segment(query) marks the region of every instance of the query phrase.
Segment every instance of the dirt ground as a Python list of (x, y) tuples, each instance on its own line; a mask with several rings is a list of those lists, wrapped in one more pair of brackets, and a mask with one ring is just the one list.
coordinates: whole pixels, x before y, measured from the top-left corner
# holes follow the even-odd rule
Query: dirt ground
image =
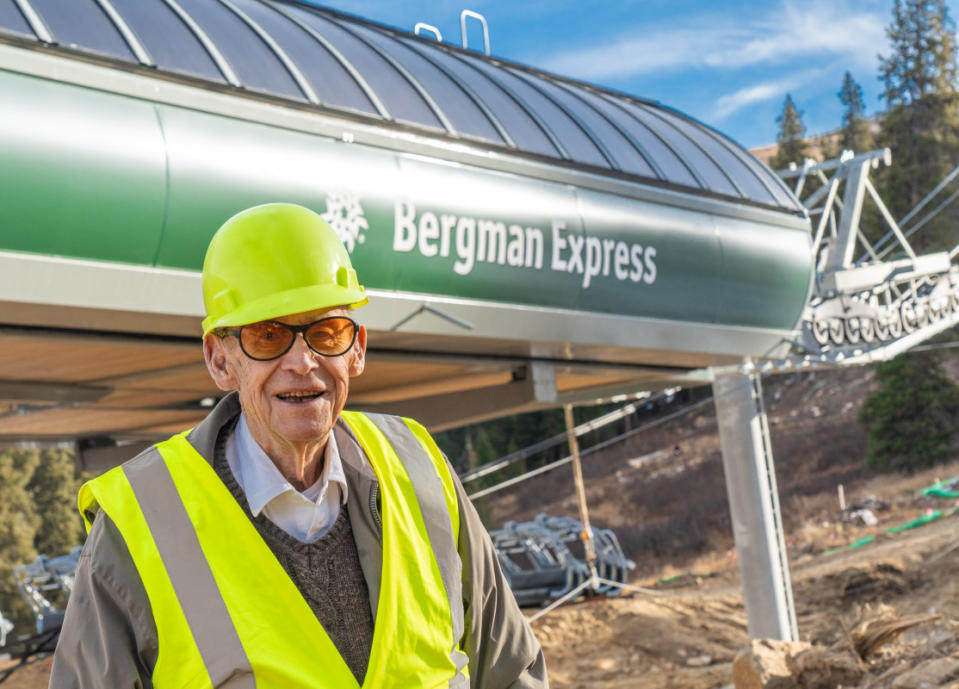
[[(931, 612), (941, 619), (914, 627), (864, 662), (866, 676), (855, 686), (872, 689), (908, 689), (914, 685), (901, 681), (905, 673), (934, 658), (959, 658), (959, 511), (920, 528), (888, 535), (884, 529), (910, 521), (932, 509), (949, 510), (956, 502), (915, 497), (918, 488), (931, 484), (937, 476), (959, 476), (959, 463), (905, 478), (880, 478), (864, 485), (865, 491), (890, 507), (877, 515), (881, 521), (871, 528), (827, 519), (790, 534), (794, 552), (791, 563), (800, 638), (827, 647), (842, 641), (858, 620), (884, 603), (903, 616)], [(533, 623), (547, 656), (551, 686), (557, 689), (620, 689), (642, 687), (649, 689), (715, 689), (732, 685), (732, 660), (747, 641), (746, 622), (735, 555), (724, 552), (707, 553), (691, 562), (690, 570), (664, 585), (655, 574), (632, 583), (654, 589), (659, 595), (633, 594), (584, 600), (560, 608)], [(49, 658), (19, 671), (3, 684), (3, 689), (40, 689), (47, 686), (50, 664)], [(842, 548), (867, 535), (876, 535), (875, 543), (855, 549)], [(942, 686), (959, 687), (959, 677)]]
[[(801, 638), (823, 648), (845, 644), (858, 621), (880, 614), (935, 616), (889, 641), (861, 663), (864, 676), (850, 686), (873, 689), (959, 688), (959, 513), (956, 501), (919, 497), (918, 492), (938, 479), (959, 476), (959, 461), (907, 476), (870, 474), (864, 462), (865, 436), (854, 420), (862, 399), (874, 385), (870, 376), (861, 370), (779, 378), (764, 383)], [(595, 523), (614, 528), (637, 567), (632, 583), (653, 589), (658, 595), (637, 594), (582, 600), (556, 610), (533, 624), (545, 650), (554, 689), (649, 688), (719, 689), (732, 685), (732, 660), (747, 642), (746, 620), (728, 514), (714, 413), (709, 403), (693, 413), (584, 459), (587, 493)], [(537, 513), (576, 515), (568, 477), (558, 470), (503, 494), (484, 506), (493, 523), (531, 518)], [(39, 689), (46, 686), (50, 662), (45, 660), (15, 673), (1, 689)], [(837, 486), (843, 484), (848, 505), (867, 502), (879, 522), (869, 527), (844, 518), (838, 507)], [(948, 515), (919, 528), (892, 534), (885, 531), (934, 511)], [(850, 550), (849, 546), (870, 535), (874, 542)], [(946, 672), (916, 674), (932, 666)]]
[[(952, 501), (916, 499), (909, 494), (902, 507), (886, 511), (874, 528), (823, 522), (792, 537), (807, 539), (806, 553), (793, 556), (791, 564), (800, 638), (825, 647), (842, 642), (860, 619), (870, 617), (884, 604), (903, 616), (925, 612), (942, 618), (911, 629), (864, 662), (865, 675), (858, 687), (905, 689), (913, 685), (896, 679), (929, 659), (959, 657), (959, 512), (916, 529), (893, 535), (883, 529), (910, 521), (931, 508), (950, 509)], [(667, 586), (656, 586), (657, 579), (634, 582), (658, 589), (662, 596), (640, 594), (582, 601), (559, 609), (533, 623), (546, 652), (552, 686), (561, 689), (616, 689), (628, 687), (711, 689), (732, 685), (732, 660), (748, 639), (735, 555), (715, 553), (698, 559), (690, 571)], [(892, 481), (870, 493), (892, 503), (901, 497)], [(847, 546), (866, 535), (877, 535), (874, 544), (829, 552), (830, 547)], [(934, 471), (902, 482), (929, 485)], [(959, 675), (943, 686), (959, 687)], [(959, 464), (950, 468), (959, 475)]]
[[(900, 689), (939, 687), (935, 673), (915, 674), (937, 658), (950, 658), (958, 671), (940, 686), (959, 686), (959, 511), (914, 530), (889, 535), (885, 529), (910, 522), (937, 509), (948, 515), (956, 501), (919, 497), (919, 491), (939, 479), (959, 476), (959, 461), (910, 475), (874, 475), (865, 462), (866, 436), (856, 419), (862, 401), (876, 386), (868, 368), (765, 378), (764, 393), (775, 459), (801, 639), (824, 648), (846, 643), (857, 622), (883, 613), (905, 616), (931, 612), (940, 619), (913, 627), (862, 662), (862, 680), (842, 686)], [(663, 596), (635, 595), (581, 601), (558, 610), (533, 623), (545, 648), (552, 686), (560, 689), (633, 687), (707, 689), (732, 686), (732, 660), (747, 642), (746, 620), (729, 518), (715, 414), (710, 402), (691, 413), (584, 459), (587, 497), (595, 523), (615, 529), (628, 555), (637, 562), (634, 584), (654, 588)], [(491, 501), (486, 507), (493, 523), (531, 519), (537, 513), (576, 515), (570, 479), (558, 471)], [(838, 502), (838, 485), (843, 485), (848, 506), (867, 502), (879, 522), (871, 527), (843, 519)], [(848, 546), (871, 535), (875, 542), (851, 550)], [(957, 361), (946, 365), (954, 376)]]

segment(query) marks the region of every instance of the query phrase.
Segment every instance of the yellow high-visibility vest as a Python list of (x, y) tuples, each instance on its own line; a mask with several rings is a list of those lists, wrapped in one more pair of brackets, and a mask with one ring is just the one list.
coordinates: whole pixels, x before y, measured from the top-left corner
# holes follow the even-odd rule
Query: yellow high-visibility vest
[[(97, 506), (106, 512), (119, 529), (145, 587), (157, 629), (160, 650), (152, 678), (156, 689), (185, 689), (217, 687), (272, 689), (314, 688), (359, 689), (357, 681), (289, 576), (207, 461), (191, 445), (183, 433), (157, 445), (156, 449), (81, 486), (79, 506), (89, 529)], [(439, 531), (455, 542), (443, 544), (444, 552), (455, 552), (459, 515), (455, 488), (445, 460), (425, 429), (412, 420), (344, 412), (342, 416), (370, 461), (380, 485), (383, 559), (371, 654), (363, 687), (431, 688), (468, 686), (465, 656), (460, 649), (463, 626), (462, 600), (448, 596), (450, 571), (442, 571), (430, 539), (438, 539), (436, 528), (426, 526), (423, 512), (435, 515), (437, 502), (447, 520)], [(404, 461), (399, 460), (396, 447), (404, 447)]]

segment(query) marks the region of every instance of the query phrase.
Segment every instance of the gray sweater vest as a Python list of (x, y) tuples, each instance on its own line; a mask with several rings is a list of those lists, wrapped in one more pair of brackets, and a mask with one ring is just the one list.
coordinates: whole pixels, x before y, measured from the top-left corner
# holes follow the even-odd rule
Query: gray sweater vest
[(232, 429), (232, 424), (222, 431), (215, 447), (214, 469), (299, 590), (361, 686), (366, 673), (373, 640), (373, 621), (368, 589), (361, 567), (348, 514), (348, 505), (344, 505), (329, 532), (314, 543), (303, 543), (279, 528), (263, 514), (253, 517), (243, 492), (229, 468), (225, 451), (226, 442)]

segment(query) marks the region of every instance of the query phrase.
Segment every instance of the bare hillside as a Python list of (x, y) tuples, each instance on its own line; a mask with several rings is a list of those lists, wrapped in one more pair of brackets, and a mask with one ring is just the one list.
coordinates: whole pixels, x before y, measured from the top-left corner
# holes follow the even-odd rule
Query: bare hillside
[[(733, 546), (714, 406), (709, 401), (695, 411), (584, 458), (583, 467), (591, 516), (599, 525), (613, 527), (628, 555), (639, 563), (639, 575), (650, 575), (666, 565), (680, 568), (706, 551), (729, 549)], [(776, 376), (764, 379), (764, 391), (786, 528), (791, 531), (810, 518), (817, 519), (835, 508), (835, 493), (838, 483), (852, 491), (870, 475), (865, 463), (865, 434), (855, 419), (863, 399), (872, 390), (873, 378), (869, 369), (857, 369)], [(570, 467), (562, 467), (482, 500), (490, 524), (529, 520), (538, 514), (577, 516)], [(675, 412), (670, 406), (660, 414)], [(656, 417), (639, 419), (642, 424)], [(580, 442), (587, 449), (589, 438)]]

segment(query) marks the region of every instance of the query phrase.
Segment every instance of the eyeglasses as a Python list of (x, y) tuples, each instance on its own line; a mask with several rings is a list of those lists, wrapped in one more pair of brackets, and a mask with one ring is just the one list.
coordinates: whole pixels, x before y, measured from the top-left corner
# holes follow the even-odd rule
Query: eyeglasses
[(324, 357), (336, 357), (345, 354), (353, 345), (357, 336), (358, 326), (352, 319), (344, 316), (334, 316), (320, 319), (311, 323), (297, 326), (275, 321), (263, 321), (234, 328), (222, 328), (216, 332), (221, 336), (237, 336), (242, 350), (247, 357), (259, 361), (266, 361), (279, 358), (292, 348), (297, 334), (302, 333), (305, 341), (312, 351)]

